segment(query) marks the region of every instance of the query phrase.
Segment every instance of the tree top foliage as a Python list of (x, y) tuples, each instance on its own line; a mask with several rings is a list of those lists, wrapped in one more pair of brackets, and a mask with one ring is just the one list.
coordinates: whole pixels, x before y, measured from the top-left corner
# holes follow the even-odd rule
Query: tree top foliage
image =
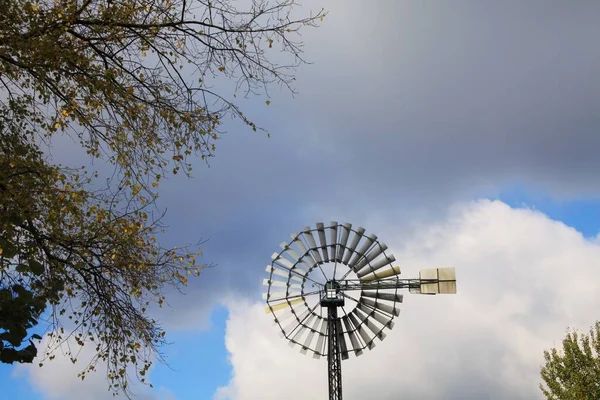
[(548, 400), (596, 400), (600, 398), (600, 322), (596, 322), (590, 330), (589, 335), (572, 330), (567, 331), (567, 335), (562, 342), (562, 349), (553, 348), (548, 351), (544, 351), (545, 364), (541, 370), (542, 383), (539, 387)]
[[(165, 248), (157, 238), (164, 228), (159, 221), (162, 214), (152, 207), (160, 180), (171, 173), (190, 172), (192, 159), (213, 157), (220, 127), (225, 115), (237, 117), (252, 130), (259, 129), (229, 97), (215, 88), (221, 79), (235, 82), (236, 91), (246, 95), (266, 92), (271, 84), (280, 84), (292, 90), (293, 70), (303, 62), (299, 29), (314, 26), (326, 15), (322, 12), (294, 19), (295, 4), (293, 0), (206, 1), (172, 0), (4, 0), (0, 2), (0, 316), (0, 362), (31, 362), (38, 351), (33, 341), (41, 336), (29, 333), (42, 320), (47, 323), (53, 345), (45, 350), (41, 360), (53, 359), (56, 350), (67, 340), (95, 348), (95, 357), (81, 374), (82, 379), (101, 361), (107, 363), (111, 390), (128, 392), (131, 367), (142, 381), (165, 338), (165, 332), (147, 312), (153, 304), (163, 305), (166, 291), (186, 285), (189, 277), (198, 275), (203, 266), (197, 263), (201, 242), (189, 247)], [(53, 164), (42, 148), (58, 134), (73, 137), (92, 158), (103, 158), (115, 167), (115, 175), (100, 185), (96, 171)], [(76, 362), (77, 351), (67, 350), (66, 355)]]
[[(97, 157), (105, 154), (129, 175), (145, 181), (147, 176), (160, 179), (160, 170), (172, 161), (177, 169), (190, 166), (184, 160), (193, 153), (204, 157), (212, 156), (218, 136), (217, 128), (225, 114), (234, 114), (256, 131), (257, 125), (246, 118), (235, 104), (205, 84), (208, 77), (221, 76), (235, 80), (239, 90), (250, 93), (266, 89), (269, 84), (278, 82), (291, 89), (292, 72), (302, 61), (302, 43), (294, 41), (301, 26), (314, 26), (324, 13), (294, 20), (290, 16), (295, 4), (293, 0), (248, 2), (246, 10), (237, 10), (230, 1), (142, 0), (115, 1), (105, 0), (55, 0), (35, 1), (5, 0), (0, 7), (0, 81), (14, 106), (24, 107), (33, 114), (31, 119), (40, 132), (50, 135), (70, 128), (90, 154)], [(287, 53), (286, 64), (279, 64), (267, 55), (276, 46)]]

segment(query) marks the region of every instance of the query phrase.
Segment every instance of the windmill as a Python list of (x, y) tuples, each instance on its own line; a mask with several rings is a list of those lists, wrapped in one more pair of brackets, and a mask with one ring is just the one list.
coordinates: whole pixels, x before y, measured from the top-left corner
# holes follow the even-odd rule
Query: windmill
[(375, 339), (382, 340), (386, 337), (385, 329), (391, 329), (394, 325), (393, 319), (399, 315), (399, 304), (404, 300), (400, 290), (405, 289), (414, 294), (456, 294), (456, 281), (454, 268), (422, 269), (417, 279), (399, 279), (400, 267), (392, 265), (396, 257), (386, 252), (388, 248), (373, 234), (366, 235), (363, 227), (353, 228), (352, 224), (332, 222), (327, 226), (319, 221), (314, 228), (306, 227), (298, 234), (291, 234), (291, 241), (281, 243), (281, 251), (272, 254), (272, 262), (266, 269), (269, 275), (263, 282), (267, 289), (263, 296), (267, 303), (266, 312), (272, 314), (284, 337), (289, 340), (291, 346), (298, 345), (302, 354), (312, 353), (314, 358), (326, 357), (328, 362), (329, 400), (342, 400), (341, 361), (349, 358), (351, 353), (358, 356), (375, 346)]

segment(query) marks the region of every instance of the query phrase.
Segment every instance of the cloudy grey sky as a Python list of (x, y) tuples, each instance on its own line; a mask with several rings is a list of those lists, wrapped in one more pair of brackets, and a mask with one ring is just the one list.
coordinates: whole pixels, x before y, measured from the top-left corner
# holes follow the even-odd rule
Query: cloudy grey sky
[[(273, 133), (270, 139), (244, 129), (239, 124), (231, 123), (209, 170), (199, 163), (192, 181), (173, 179), (163, 187), (163, 203), (168, 206), (174, 237), (208, 237), (206, 259), (220, 263), (221, 268), (206, 273), (227, 281), (236, 293), (249, 293), (257, 289), (246, 282), (262, 271), (265, 256), (281, 239), (281, 232), (292, 232), (316, 219), (325, 221), (351, 216), (362, 222), (376, 211), (398, 220), (402, 229), (413, 219), (432, 219), (455, 201), (496, 194), (505, 187), (518, 183), (561, 199), (597, 196), (600, 140), (597, 108), (600, 104), (600, 53), (595, 43), (600, 31), (595, 19), (600, 11), (598, 2), (505, 1), (501, 2), (457, 1), (381, 1), (368, 6), (358, 2), (329, 1), (326, 5), (314, 0), (304, 2), (301, 11), (325, 6), (329, 13), (321, 28), (305, 32), (306, 58), (315, 64), (302, 67), (297, 74), (298, 97), (273, 89), (270, 107), (260, 99), (244, 102), (250, 115)], [(207, 279), (198, 285), (213, 285), (213, 279)]]
[[(600, 137), (600, 48), (599, 1), (405, 1), (305, 0), (297, 13), (326, 8), (329, 12), (321, 28), (304, 31), (307, 64), (297, 72), (297, 97), (273, 87), (270, 107), (261, 98), (240, 101), (248, 115), (272, 133), (270, 140), (231, 121), (209, 169), (198, 161), (192, 181), (177, 176), (161, 184), (161, 204), (168, 209), (169, 242), (182, 244), (206, 237), (205, 260), (219, 264), (190, 285), (187, 295), (171, 298), (172, 309), (162, 319), (175, 330), (207, 329), (207, 316), (216, 305), (225, 303), (230, 313), (227, 335), (234, 379), (216, 397), (230, 399), (257, 399), (258, 386), (273, 387), (272, 398), (313, 398), (327, 390), (323, 366), (303, 358), (285, 345), (260, 309), (260, 284), (270, 255), (289, 234), (318, 221), (350, 221), (380, 235), (412, 273), (427, 265), (454, 264), (463, 282), (456, 298), (411, 299), (394, 332), (370, 354), (349, 362), (344, 379), (355, 400), (379, 390), (377, 398), (397, 398), (400, 392), (409, 398), (496, 399), (531, 399), (539, 395), (536, 382), (542, 349), (559, 340), (570, 323), (585, 329), (595, 319), (599, 245), (565, 226), (530, 210), (514, 210), (500, 203), (476, 202), (481, 197), (495, 197), (517, 185), (560, 201), (600, 198)], [(575, 273), (594, 277), (579, 294)], [(395, 389), (384, 384), (383, 367), (394, 372)], [(300, 379), (314, 379), (315, 386), (299, 385)]]

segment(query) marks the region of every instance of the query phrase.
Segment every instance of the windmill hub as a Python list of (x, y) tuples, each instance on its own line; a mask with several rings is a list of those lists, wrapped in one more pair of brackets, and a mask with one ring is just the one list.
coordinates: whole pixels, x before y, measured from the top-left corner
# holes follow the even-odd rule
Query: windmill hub
[(325, 285), (325, 289), (322, 295), (320, 303), (322, 307), (344, 307), (345, 303), (342, 291), (341, 291), (339, 283), (334, 280), (329, 280)]

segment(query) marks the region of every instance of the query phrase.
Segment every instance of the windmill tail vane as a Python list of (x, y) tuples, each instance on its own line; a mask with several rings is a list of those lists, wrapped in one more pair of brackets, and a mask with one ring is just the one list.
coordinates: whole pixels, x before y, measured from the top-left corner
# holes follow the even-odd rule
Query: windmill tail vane
[(273, 254), (271, 264), (265, 269), (269, 277), (262, 282), (268, 291), (262, 295), (267, 304), (265, 311), (272, 315), (283, 336), (288, 339), (291, 346), (298, 345), (302, 354), (312, 353), (314, 358), (326, 357), (328, 364), (329, 400), (342, 400), (342, 385), (341, 362), (352, 354), (359, 356), (367, 349), (375, 348), (375, 339), (382, 340), (386, 337), (385, 329), (391, 329), (394, 325), (394, 318), (399, 316), (403, 295), (398, 291), (406, 289), (412, 294), (456, 294), (456, 277), (454, 268), (425, 269), (420, 271), (418, 279), (399, 279), (400, 267), (391, 264), (396, 261), (395, 257), (387, 252), (388, 246), (380, 242), (375, 234), (366, 235), (363, 227), (354, 228), (352, 224), (332, 222), (327, 226), (319, 221), (314, 228), (306, 227), (298, 234), (291, 234), (291, 241), (280, 243), (281, 251)]

